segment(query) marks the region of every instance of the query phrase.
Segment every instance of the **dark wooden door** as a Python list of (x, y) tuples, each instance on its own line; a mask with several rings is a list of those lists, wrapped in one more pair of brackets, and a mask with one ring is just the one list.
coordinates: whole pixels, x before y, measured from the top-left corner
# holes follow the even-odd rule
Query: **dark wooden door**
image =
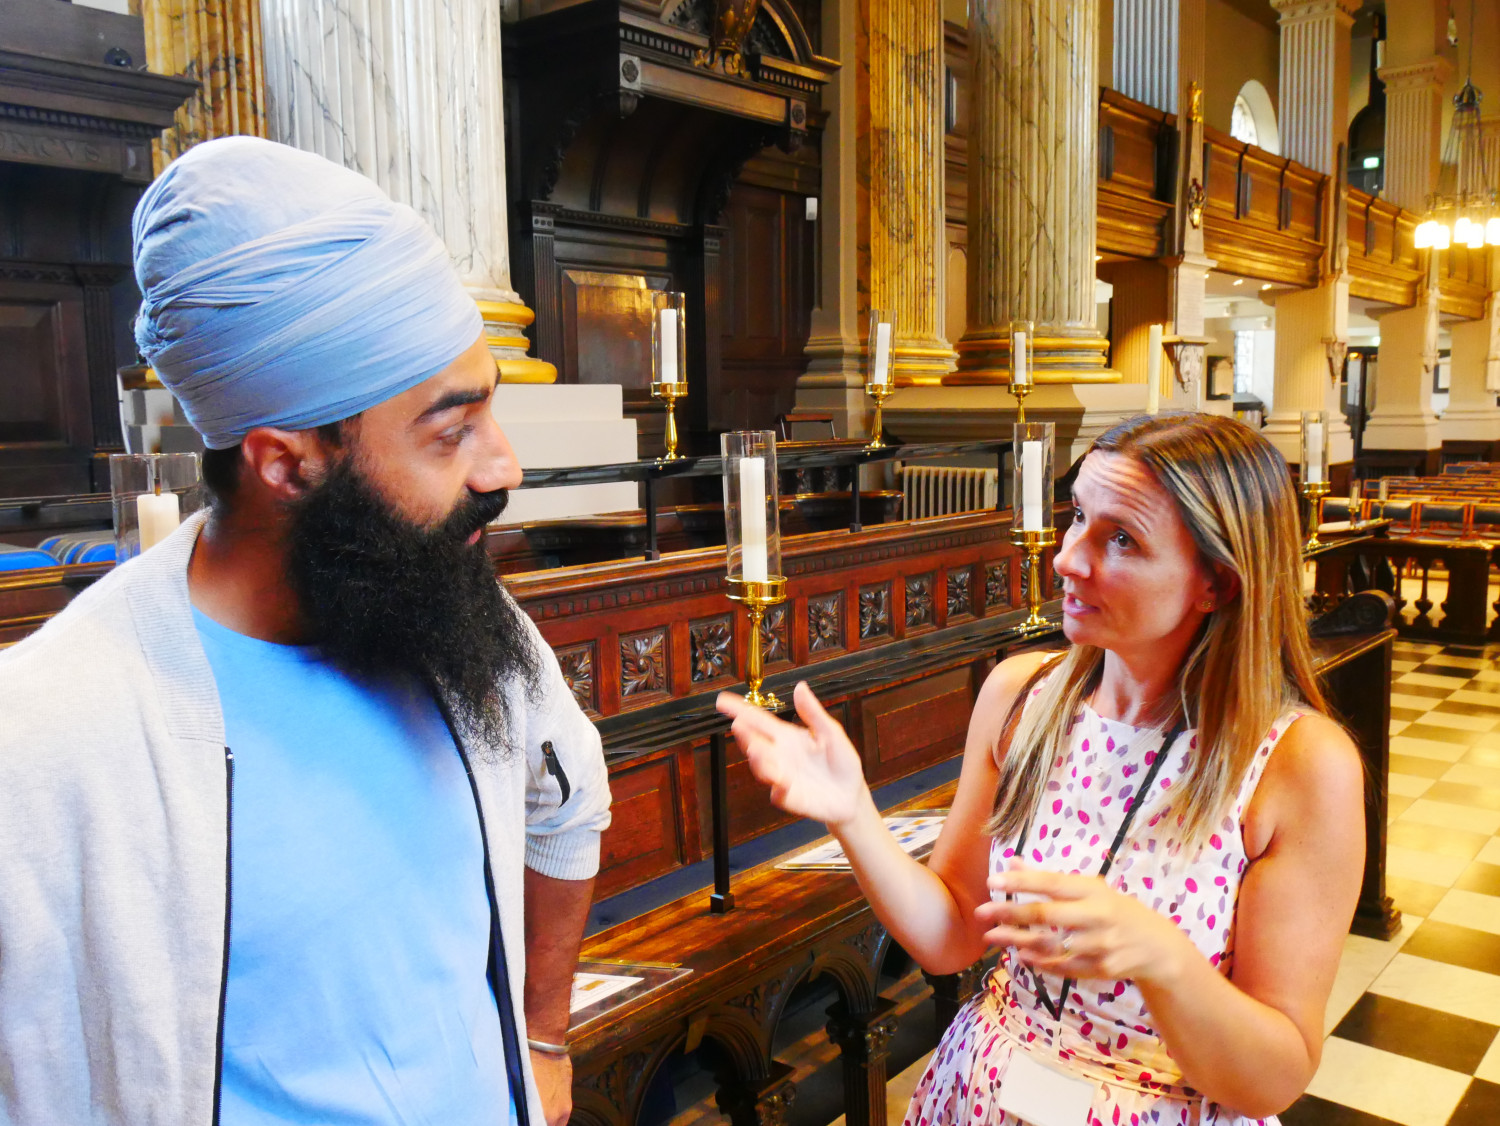
[(771, 428), (777, 415), (793, 407), (797, 377), (805, 368), (804, 348), (808, 337), (813, 295), (813, 225), (805, 219), (805, 196), (740, 181), (731, 192), (722, 223), (730, 232), (724, 247), (721, 272), (724, 300), (722, 322), (722, 401), (718, 406), (718, 422), (727, 429)]

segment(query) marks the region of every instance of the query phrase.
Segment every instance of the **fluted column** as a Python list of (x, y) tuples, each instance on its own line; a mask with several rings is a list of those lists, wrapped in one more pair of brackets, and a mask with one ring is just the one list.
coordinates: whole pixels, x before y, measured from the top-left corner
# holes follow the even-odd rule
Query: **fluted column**
[(1126, 96), (1171, 113), (1179, 111), (1179, 20), (1180, 0), (1114, 0), (1113, 88)]
[(200, 82), (200, 89), (176, 112), (174, 125), (152, 143), (156, 172), (197, 142), (228, 135), (266, 136), (260, 0), (143, 0), (140, 9), (144, 24), (148, 68), (153, 72), (190, 78)]
[(1441, 151), (1441, 126), (1444, 100), (1442, 91), (1453, 69), (1446, 59), (1436, 56), (1411, 65), (1382, 67), (1379, 73), (1386, 86), (1387, 108), (1386, 112), (1384, 197), (1401, 207), (1419, 213), (1425, 209), (1427, 196), (1436, 187)]
[(949, 383), (1002, 383), (1009, 375), (1009, 322), (1021, 318), (1035, 323), (1035, 375), (1040, 382), (1070, 382), (1118, 379), (1104, 367), (1107, 344), (1096, 328), (1094, 303), (1097, 169), (1097, 0), (974, 0), (970, 7), (970, 49), (973, 74), (972, 126), (969, 141), (969, 240), (966, 333), (959, 343), (959, 370)]
[(507, 243), (501, 60), (501, 5), (485, 0), (406, 0), (399, 4), (331, 4), (318, 0), (263, 0), (270, 135), (274, 139), (316, 152), (372, 178), (396, 200), (408, 203), (427, 219), (447, 245), (462, 279), (479, 304), (503, 380), (510, 382), (553, 382), (554, 366), (528, 357), (524, 329), (534, 318), (511, 286)]
[(1352, 439), (1340, 409), (1337, 387), (1330, 368), (1328, 343), (1337, 320), (1334, 310), (1336, 302), (1348, 303), (1348, 282), (1342, 278), (1312, 289), (1285, 291), (1274, 298), (1274, 364), (1271, 408), (1263, 433), (1293, 465), (1300, 456), (1301, 414), (1306, 411), (1327, 411), (1330, 427), (1330, 463), (1350, 462), (1353, 454)]
[(1438, 288), (1433, 278), (1421, 293), (1414, 308), (1395, 310), (1376, 315), (1380, 328), (1378, 364), (1374, 385), (1375, 403), (1363, 435), (1362, 445), (1364, 450), (1436, 450), (1442, 442), (1432, 402), (1433, 371), (1438, 359)]
[(1321, 173), (1334, 174), (1337, 143), (1347, 136), (1350, 53), (1350, 29), (1361, 0), (1270, 0), (1280, 16), (1279, 114), (1282, 154)]
[(954, 365), (954, 352), (943, 331), (945, 261), (943, 112), (944, 100), (943, 24), (938, 0), (862, 0), (868, 73), (867, 96), (869, 162), (864, 225), (868, 233), (868, 307), (892, 311), (897, 339), (892, 363), (898, 383), (936, 384)]

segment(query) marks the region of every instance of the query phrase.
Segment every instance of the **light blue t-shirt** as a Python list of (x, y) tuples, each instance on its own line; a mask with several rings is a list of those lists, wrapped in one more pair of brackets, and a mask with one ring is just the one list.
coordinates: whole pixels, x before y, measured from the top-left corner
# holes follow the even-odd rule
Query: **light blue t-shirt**
[(278, 645), (239, 634), (193, 611), (218, 687), (233, 764), (230, 938), (221, 1098), (223, 1126), (317, 1123), (321, 1126), (504, 1126), (515, 1121), (496, 1002), (487, 975), (492, 927), (478, 814), (461, 758), (431, 694), (416, 681), (361, 681), (329, 665), (313, 648)]

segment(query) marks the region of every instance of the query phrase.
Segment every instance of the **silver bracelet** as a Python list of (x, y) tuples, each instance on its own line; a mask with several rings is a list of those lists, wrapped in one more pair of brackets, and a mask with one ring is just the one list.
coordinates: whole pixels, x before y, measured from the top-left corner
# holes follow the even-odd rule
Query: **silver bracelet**
[(570, 1055), (567, 1044), (556, 1044), (527, 1037), (527, 1044), (530, 1049), (542, 1054), (567, 1059)]

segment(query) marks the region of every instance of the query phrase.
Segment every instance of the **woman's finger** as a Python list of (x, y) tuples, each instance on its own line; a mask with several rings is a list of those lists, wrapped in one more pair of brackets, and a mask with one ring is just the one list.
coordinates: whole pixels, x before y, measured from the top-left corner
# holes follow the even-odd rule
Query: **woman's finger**
[(798, 715), (811, 731), (820, 735), (844, 735), (843, 729), (824, 708), (814, 693), (805, 681), (801, 681), (795, 687), (793, 697), (796, 710)]

